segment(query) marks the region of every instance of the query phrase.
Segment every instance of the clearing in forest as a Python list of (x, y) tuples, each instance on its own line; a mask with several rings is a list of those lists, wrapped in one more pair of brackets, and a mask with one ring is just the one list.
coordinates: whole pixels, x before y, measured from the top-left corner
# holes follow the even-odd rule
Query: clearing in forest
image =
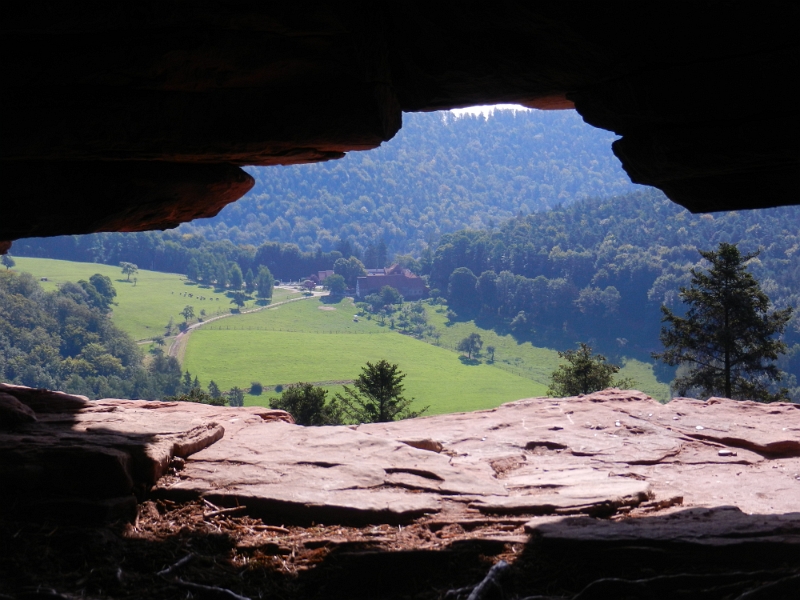
[[(486, 363), (468, 364), (457, 353), (431, 345), (366, 319), (352, 320), (357, 310), (349, 298), (335, 304), (324, 304), (325, 298), (292, 303), (257, 313), (233, 317), (192, 332), (186, 351), (184, 367), (205, 384), (212, 379), (224, 390), (233, 386), (248, 387), (250, 382), (257, 381), (268, 387), (304, 381), (315, 382), (353, 380), (365, 363), (384, 359), (397, 364), (405, 374), (406, 396), (416, 398), (415, 406), (431, 405), (430, 414), (464, 411), (495, 407), (502, 403), (527, 397), (544, 395), (546, 385), (505, 371)], [(266, 404), (275, 393), (265, 393), (260, 396), (247, 396), (246, 404)], [(319, 306), (335, 306), (336, 311), (320, 311)], [(341, 385), (324, 385), (333, 392), (341, 389)]]

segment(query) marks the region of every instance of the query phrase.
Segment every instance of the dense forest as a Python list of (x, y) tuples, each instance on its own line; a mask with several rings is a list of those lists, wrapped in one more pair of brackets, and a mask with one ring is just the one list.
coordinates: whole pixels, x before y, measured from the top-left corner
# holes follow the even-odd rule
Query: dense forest
[(581, 198), (610, 196), (631, 192), (634, 188), (611, 151), (612, 133), (586, 125), (574, 111), (502, 111), (486, 116), (443, 113), (405, 114), (403, 127), (393, 139), (371, 152), (352, 152), (341, 160), (307, 165), (248, 169), (257, 180), (254, 189), (243, 199), (227, 207), (216, 217), (181, 225), (181, 232), (201, 234), (205, 239), (257, 245), (269, 241), (298, 244), (301, 250), (332, 250), (340, 239), (352, 241), (363, 248), (383, 240), (392, 252), (419, 254), (429, 242), (457, 229), (490, 227), (509, 217), (544, 210)]
[(143, 358), (134, 341), (125, 333), (113, 325), (108, 315), (115, 293), (110, 278), (95, 274), (90, 280), (62, 285), (56, 292), (44, 292), (38, 282), (28, 273), (0, 272), (0, 366), (0, 381), (87, 395), (92, 398), (109, 397), (154, 399), (179, 392), (181, 373), (178, 361), (162, 354), (153, 357), (148, 368), (143, 367)]
[[(653, 190), (603, 200), (587, 199), (553, 210), (511, 219), (493, 230), (465, 230), (443, 236), (434, 254), (429, 278), (434, 293), (447, 297), (452, 310), (461, 317), (479, 316), (536, 344), (566, 348), (582, 340), (613, 356), (632, 356), (648, 359), (650, 352), (660, 350), (661, 304), (680, 312), (679, 287), (689, 285), (690, 268), (704, 266), (698, 250), (715, 249), (719, 242), (737, 243), (743, 253), (761, 250), (748, 266), (776, 307), (797, 306), (800, 294), (800, 207), (693, 215)], [(792, 351), (781, 360), (781, 368), (800, 377), (800, 321), (796, 314), (784, 335)], [(797, 380), (784, 382), (798, 398)], [(661, 372), (667, 381), (673, 373)]]

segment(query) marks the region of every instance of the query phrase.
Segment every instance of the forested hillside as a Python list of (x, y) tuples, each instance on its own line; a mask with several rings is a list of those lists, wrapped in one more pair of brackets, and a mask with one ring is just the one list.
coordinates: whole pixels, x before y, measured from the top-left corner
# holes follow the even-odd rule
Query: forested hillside
[(148, 368), (144, 368), (141, 354), (131, 337), (113, 325), (108, 316), (115, 294), (111, 280), (101, 275), (93, 276), (90, 280), (64, 284), (57, 291), (44, 292), (38, 282), (26, 273), (18, 274), (12, 271), (0, 271), (0, 381), (59, 390), (86, 395), (93, 398), (106, 397), (157, 399), (176, 392), (180, 383), (181, 371), (176, 359), (162, 355), (155, 356)]
[(184, 224), (180, 231), (202, 234), (206, 239), (258, 245), (266, 241), (294, 242), (303, 250), (332, 250), (338, 239), (350, 239), (363, 248), (382, 239), (392, 252), (417, 253), (443, 233), (495, 225), (505, 218), (547, 209), (576, 199), (624, 194), (635, 189), (611, 152), (612, 133), (587, 126), (574, 111), (501, 111), (485, 117), (480, 115), (455, 116), (449, 113), (406, 114), (401, 132), (380, 148), (369, 152), (352, 152), (341, 160), (318, 164), (248, 169), (256, 179), (256, 186), (245, 198), (225, 208), (217, 217)]
[[(444, 236), (435, 252), (430, 275), (431, 286), (448, 298), (451, 308), (463, 316), (481, 315), (540, 345), (567, 347), (577, 341), (586, 341), (609, 354), (647, 358), (651, 351), (659, 350), (660, 306), (664, 304), (680, 312), (679, 287), (689, 285), (689, 269), (703, 265), (698, 250), (712, 250), (722, 242), (738, 243), (743, 253), (761, 249), (761, 254), (748, 265), (776, 307), (798, 306), (800, 298), (800, 207), (692, 215), (656, 191), (649, 190), (615, 198), (583, 200), (564, 207), (509, 220), (496, 230), (465, 230)], [(795, 314), (785, 336), (792, 353), (781, 361), (782, 368), (800, 377), (800, 320)], [(797, 382), (788, 382), (798, 396)]]

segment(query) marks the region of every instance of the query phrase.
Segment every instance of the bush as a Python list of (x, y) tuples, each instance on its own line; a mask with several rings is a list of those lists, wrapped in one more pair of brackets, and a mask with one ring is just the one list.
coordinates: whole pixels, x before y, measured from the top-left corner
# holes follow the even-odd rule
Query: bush
[(290, 413), (298, 425), (309, 426), (335, 425), (342, 424), (342, 418), (336, 402), (326, 400), (327, 391), (310, 383), (297, 383), (288, 386), (280, 398), (272, 399), (270, 403), (270, 408), (284, 410)]
[(255, 382), (251, 382), (250, 390), (250, 394), (253, 395), (261, 395), (263, 391), (263, 386), (260, 382), (254, 381)]

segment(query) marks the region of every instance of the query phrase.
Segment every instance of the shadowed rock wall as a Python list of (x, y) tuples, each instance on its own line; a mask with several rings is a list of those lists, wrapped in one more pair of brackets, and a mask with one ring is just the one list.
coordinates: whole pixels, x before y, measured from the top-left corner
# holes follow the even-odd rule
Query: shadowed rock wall
[(0, 27), (5, 69), (1, 154), (6, 189), (0, 211), (0, 240), (109, 230), (130, 231), (171, 227), (190, 219), (215, 215), (223, 206), (246, 193), (253, 183), (239, 166), (292, 164), (340, 158), (347, 150), (368, 150), (391, 138), (401, 126), (401, 111), (427, 111), (482, 103), (515, 102), (542, 108), (576, 108), (588, 123), (622, 135), (613, 147), (634, 182), (659, 186), (674, 200), (695, 211), (762, 207), (796, 203), (798, 110), (788, 90), (800, 60), (795, 31), (800, 9), (792, 2), (655, 4), (506, 1), (482, 5), (445, 2), (366, 3), (351, 1), (294, 5), (269, 3), (139, 2), (134, 4), (27, 2), (6, 13)]

